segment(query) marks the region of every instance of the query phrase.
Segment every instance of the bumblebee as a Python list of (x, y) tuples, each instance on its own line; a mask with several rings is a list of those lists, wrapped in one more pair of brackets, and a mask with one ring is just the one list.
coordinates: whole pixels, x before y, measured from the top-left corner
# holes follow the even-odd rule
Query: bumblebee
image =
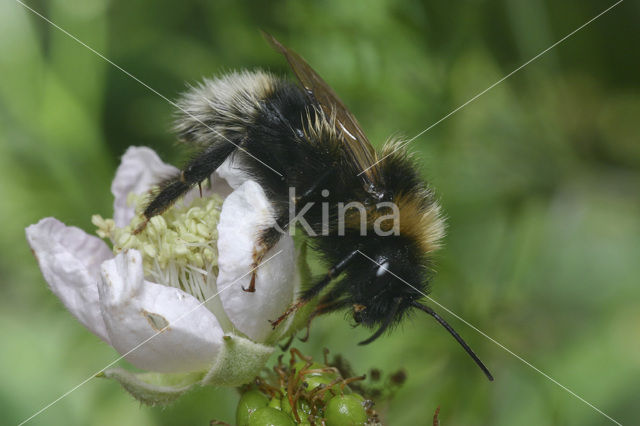
[[(253, 266), (258, 267), (262, 258), (278, 241), (285, 231), (295, 227), (304, 232), (306, 240), (328, 267), (327, 272), (304, 290), (295, 303), (272, 323), (275, 327), (289, 315), (314, 298), (320, 298), (312, 316), (349, 309), (356, 323), (377, 330), (361, 344), (371, 343), (415, 309), (425, 312), (437, 320), (461, 345), (491, 381), (493, 376), (461, 337), (432, 309), (420, 301), (428, 291), (432, 275), (432, 254), (438, 247), (445, 228), (439, 205), (432, 190), (420, 177), (417, 166), (408, 153), (395, 142), (387, 142), (379, 153), (374, 149), (356, 119), (327, 83), (314, 71), (304, 59), (266, 33), (267, 41), (286, 58), (300, 85), (262, 71), (233, 73), (214, 80), (209, 80), (189, 90), (178, 103), (179, 109), (176, 127), (179, 138), (197, 149), (196, 153), (180, 172), (162, 183), (143, 213), (146, 220), (161, 213), (190, 189), (206, 180), (228, 159), (249, 178), (260, 184), (272, 205), (276, 226), (262, 230), (256, 237)], [(304, 226), (291, 224), (291, 212), (297, 215), (304, 213)], [(255, 276), (246, 291), (255, 291)]]

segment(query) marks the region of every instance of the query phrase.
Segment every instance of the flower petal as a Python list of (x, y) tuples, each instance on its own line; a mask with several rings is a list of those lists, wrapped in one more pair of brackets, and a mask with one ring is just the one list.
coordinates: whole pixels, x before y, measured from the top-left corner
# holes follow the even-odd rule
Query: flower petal
[(194, 297), (179, 289), (145, 281), (141, 254), (136, 250), (129, 250), (117, 255), (114, 259), (104, 262), (102, 266), (102, 281), (99, 287), (103, 315), (112, 346), (134, 365), (139, 368), (152, 371), (173, 373), (208, 370), (214, 362), (221, 348), (223, 332), (219, 322), (211, 312)]
[(123, 227), (129, 224), (135, 213), (133, 207), (128, 205), (127, 200), (129, 193), (142, 194), (148, 191), (152, 186), (157, 184), (168, 177), (177, 173), (178, 169), (170, 165), (163, 163), (156, 153), (148, 147), (129, 147), (123, 156), (111, 186), (111, 190), (114, 196), (114, 218), (115, 222), (118, 227)]
[(283, 235), (277, 245), (264, 255), (261, 266), (256, 270), (256, 291), (252, 293), (245, 292), (242, 288), (248, 287), (252, 276), (253, 254), (259, 231), (275, 224), (272, 208), (261, 186), (255, 182), (249, 180), (236, 189), (224, 202), (218, 226), (218, 260), (219, 274), (217, 280), (217, 286), (223, 306), (228, 317), (237, 329), (255, 341), (265, 342), (273, 331), (269, 321), (278, 318), (286, 309), (292, 301), (299, 279), (295, 271), (296, 261), (293, 239), (288, 235)]
[(245, 182), (251, 178), (242, 168), (239, 162), (238, 157), (231, 155), (233, 156), (228, 157), (217, 170), (216, 173), (218, 175), (228, 183), (232, 187), (230, 188), (236, 189), (240, 186)]
[(44, 277), (53, 293), (60, 299), (68, 310), (86, 327), (104, 341), (109, 342), (104, 322), (100, 310), (98, 290), (98, 283), (100, 279), (100, 266), (104, 261), (113, 257), (111, 250), (103, 241), (75, 227), (67, 227), (61, 222), (53, 218), (44, 218), (39, 222), (26, 228), (26, 237), (38, 262)]
[[(152, 149), (145, 147), (129, 147), (123, 156), (111, 186), (111, 190), (114, 196), (114, 221), (118, 227), (123, 227), (129, 224), (135, 213), (134, 208), (126, 202), (130, 193), (143, 194), (150, 190), (153, 186), (157, 185), (167, 178), (180, 172), (176, 167), (164, 163)], [(214, 173), (211, 177), (211, 185), (203, 185), (202, 190), (203, 197), (215, 193), (224, 198), (234, 190), (220, 174)], [(184, 196), (183, 202), (188, 205), (194, 197), (200, 197), (200, 189), (196, 187)], [(236, 176), (236, 172), (225, 172), (230, 177)]]

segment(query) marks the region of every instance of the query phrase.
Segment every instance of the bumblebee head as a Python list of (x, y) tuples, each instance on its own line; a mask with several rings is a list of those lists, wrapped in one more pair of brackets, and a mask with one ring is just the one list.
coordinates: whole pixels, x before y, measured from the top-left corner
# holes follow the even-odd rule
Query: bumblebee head
[(355, 322), (369, 328), (379, 327), (376, 334), (363, 343), (372, 342), (391, 326), (401, 321), (410, 307), (412, 302), (421, 298), (428, 292), (428, 284), (430, 277), (427, 258), (418, 252), (417, 246), (401, 236), (389, 236), (384, 238), (368, 239), (366, 247), (362, 248), (347, 270), (345, 279), (349, 284), (350, 297), (352, 304), (352, 314)]
[(432, 309), (418, 301), (427, 296), (430, 276), (429, 271), (429, 257), (418, 254), (416, 248), (402, 240), (385, 239), (385, 244), (377, 244), (378, 250), (370, 255), (360, 250), (360, 257), (369, 264), (361, 263), (353, 268), (359, 268), (360, 279), (352, 283), (353, 316), (356, 323), (369, 327), (378, 327), (374, 334), (358, 344), (363, 345), (371, 343), (392, 326), (402, 321), (411, 310), (418, 310), (424, 312), (436, 319), (460, 344), (490, 380), (494, 380), (491, 373), (454, 329)]

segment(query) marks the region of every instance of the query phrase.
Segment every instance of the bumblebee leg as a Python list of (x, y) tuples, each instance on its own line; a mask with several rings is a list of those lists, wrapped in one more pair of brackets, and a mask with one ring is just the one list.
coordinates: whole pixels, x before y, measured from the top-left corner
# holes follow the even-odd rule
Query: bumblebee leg
[(323, 296), (314, 310), (311, 314), (306, 325), (306, 333), (304, 337), (300, 338), (301, 342), (306, 342), (309, 338), (311, 322), (317, 316), (333, 312), (349, 306), (351, 302), (348, 298), (339, 299), (344, 293), (347, 287), (347, 283), (345, 281), (341, 281), (333, 288), (329, 292)]
[(253, 250), (253, 259), (251, 280), (248, 288), (242, 287), (243, 291), (248, 292), (255, 292), (256, 287), (255, 282), (257, 273), (257, 269), (261, 263), (266, 253), (277, 244), (281, 236), (280, 232), (274, 227), (268, 228), (262, 231), (259, 236), (256, 245)]
[(320, 175), (316, 181), (299, 196), (294, 200), (296, 203), (303, 202), (307, 201), (310, 197), (320, 186), (324, 182), (325, 182), (328, 177), (335, 173), (335, 169), (329, 168)]
[(347, 299), (341, 300), (336, 300), (332, 301), (327, 297), (323, 297), (324, 303), (322, 302), (316, 307), (307, 320), (306, 329), (305, 335), (299, 339), (302, 342), (306, 342), (310, 335), (310, 327), (312, 322), (317, 316), (326, 314), (337, 311), (346, 307), (352, 303)]
[[(254, 248), (253, 255), (253, 262), (252, 266), (253, 270), (249, 287), (242, 289), (247, 292), (255, 292), (255, 284), (257, 269), (264, 256), (279, 240), (281, 235), (279, 231), (274, 227), (266, 230), (262, 232), (258, 240), (257, 249)], [(308, 199), (319, 187), (334, 171), (331, 167), (325, 171), (302, 195), (290, 201), (296, 204), (307, 201)], [(282, 215), (277, 219), (277, 228), (284, 230), (288, 229), (289, 223), (286, 222), (286, 216)]]
[(236, 148), (233, 144), (226, 142), (219, 142), (205, 149), (190, 160), (180, 173), (164, 181), (160, 186), (160, 190), (146, 208), (143, 213), (145, 220), (133, 233), (138, 233), (143, 230), (149, 220), (154, 216), (161, 214), (190, 189), (199, 184), (206, 179), (225, 161), (227, 157), (233, 153)]
[(262, 260), (268, 249), (265, 245), (259, 245), (259, 247), (253, 249), (253, 257), (252, 272), (251, 277), (250, 284), (248, 288), (242, 287), (243, 291), (248, 292), (255, 292), (256, 286), (255, 282), (257, 273), (257, 269), (262, 261)]
[(322, 279), (304, 292), (297, 301), (290, 306), (279, 318), (270, 322), (274, 329), (291, 314), (299, 309), (316, 296), (321, 293), (324, 288), (345, 269), (349, 262), (357, 255), (358, 251), (356, 250), (349, 254), (330, 269)]
[(300, 299), (298, 301), (291, 305), (289, 307), (282, 315), (275, 320), (271, 320), (269, 321), (273, 329), (277, 328), (289, 315), (296, 311), (307, 303), (309, 301)]

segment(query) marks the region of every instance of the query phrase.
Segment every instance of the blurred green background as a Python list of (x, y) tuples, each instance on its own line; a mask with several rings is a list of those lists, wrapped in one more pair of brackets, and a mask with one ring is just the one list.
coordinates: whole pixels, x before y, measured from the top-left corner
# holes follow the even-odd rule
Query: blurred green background
[[(638, 44), (639, 3), (626, 1), (413, 142), (410, 148), (422, 157), (423, 175), (434, 184), (448, 218), (449, 229), (431, 296), (623, 424), (637, 423), (640, 418), (640, 95)], [(365, 1), (265, 2), (56, 0), (27, 2), (31, 6), (172, 100), (190, 83), (234, 69), (263, 67), (286, 75), (285, 61), (264, 43), (257, 29), (268, 30), (300, 53), (327, 79), (358, 117), (373, 143), (379, 146), (393, 132), (412, 137), (614, 3), (602, 1)], [(74, 320), (47, 288), (24, 239), (24, 227), (48, 215), (92, 232), (91, 214), (111, 215), (110, 180), (127, 145), (146, 145), (156, 149), (167, 162), (180, 163), (182, 156), (171, 132), (172, 106), (14, 1), (0, 2), (0, 291), (0, 416), (7, 425), (20, 422), (113, 360), (118, 355)], [(405, 368), (409, 379), (393, 401), (380, 407), (389, 425), (429, 424), (437, 405), (443, 425), (604, 425), (613, 423), (450, 315), (443, 314), (491, 368), (497, 380), (490, 384), (462, 350), (434, 321), (417, 316), (394, 333), (365, 348), (356, 345), (368, 332), (350, 327), (340, 314), (320, 319), (314, 325), (311, 342), (296, 346), (319, 358), (323, 345), (347, 357), (360, 373), (374, 366), (387, 371)], [(206, 425), (214, 418), (232, 422), (236, 393), (228, 389), (201, 389), (165, 409), (140, 406), (114, 382), (92, 380), (30, 422), (34, 425)]]

